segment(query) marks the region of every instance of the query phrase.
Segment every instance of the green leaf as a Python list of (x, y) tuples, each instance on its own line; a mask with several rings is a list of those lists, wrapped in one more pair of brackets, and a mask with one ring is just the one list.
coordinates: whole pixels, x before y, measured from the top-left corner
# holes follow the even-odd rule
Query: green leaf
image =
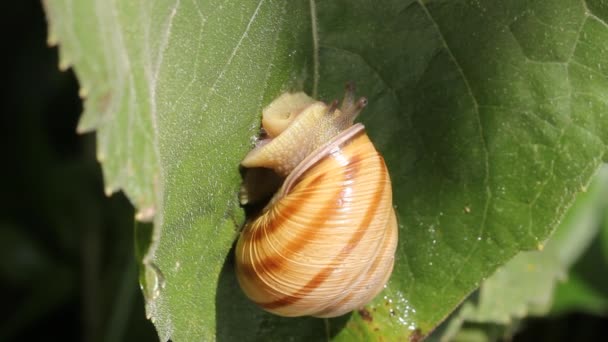
[[(608, 308), (608, 294), (603, 286), (607, 281), (604, 272), (596, 272), (594, 277), (590, 279), (585, 279), (575, 273), (569, 276), (567, 282), (561, 284), (556, 288), (554, 302), (552, 309), (552, 313), (556, 315), (563, 314), (574, 311), (585, 312), (602, 316)], [(600, 266), (603, 266), (602, 270), (606, 270), (606, 264), (604, 263)]]
[[(151, 243), (142, 261), (147, 280), (148, 311), (162, 340), (259, 339), (366, 339), (421, 338), (439, 324), (481, 281), (520, 251), (540, 247), (605, 158), (608, 135), (608, 67), (604, 57), (608, 51), (608, 12), (600, 0), (506, 1), (362, 1), (230, 2), (186, 0), (164, 1), (62, 1), (46, 2), (51, 41), (60, 41), (62, 66), (73, 64), (87, 98), (80, 130), (97, 129), (100, 158), (108, 190), (124, 189), (144, 220), (155, 214)], [(378, 149), (384, 154), (393, 182), (394, 199), (400, 224), (400, 240), (394, 273), (384, 293), (362, 311), (334, 320), (278, 318), (262, 312), (243, 298), (233, 276), (231, 248), (244, 217), (236, 201), (240, 180), (238, 165), (259, 129), (260, 110), (283, 91), (300, 88), (326, 101), (340, 97), (345, 81), (355, 81), (370, 104), (361, 117)]]
[(601, 315), (608, 310), (608, 275), (603, 270), (608, 269), (608, 190), (606, 190), (601, 201), (598, 202), (598, 210), (595, 215), (589, 215), (590, 219), (598, 221), (603, 220), (601, 224), (597, 223), (601, 228), (598, 235), (586, 252), (576, 263), (573, 267), (570, 275), (566, 282), (559, 284), (555, 292), (554, 299), (554, 304), (551, 310), (552, 315), (557, 315), (567, 313), (573, 311), (582, 311), (591, 313)]
[(553, 307), (554, 289), (559, 283), (567, 279), (570, 267), (585, 251), (597, 235), (599, 226), (608, 207), (608, 166), (604, 166), (595, 177), (588, 190), (577, 197), (576, 201), (542, 251), (521, 252), (482, 283), (476, 294), (464, 302), (456, 315), (451, 318), (445, 331), (441, 335), (441, 340), (461, 339), (473, 329), (478, 333), (485, 331), (489, 340), (495, 340), (496, 329), (514, 332), (511, 326), (517, 326), (519, 321), (529, 316), (543, 316)]
[[(133, 21), (142, 24), (142, 17), (151, 22), (156, 19), (134, 9), (126, 10), (129, 2), (106, 4), (101, 1), (44, 1), (49, 24), (49, 44), (61, 43), (59, 68), (64, 69), (74, 65), (80, 84), (80, 96), (86, 98), (84, 112), (77, 128), (80, 133), (97, 130), (97, 159), (102, 163), (106, 195), (122, 189), (139, 211), (138, 218), (150, 220), (156, 207), (160, 177), (157, 136), (154, 126), (156, 114), (156, 98), (150, 95), (156, 90), (159, 57), (143, 51), (158, 51), (157, 38), (150, 42), (150, 37), (157, 37), (159, 32), (163, 29), (161, 25), (147, 25), (145, 40), (142, 31), (135, 33), (136, 26), (129, 24), (130, 13), (137, 13), (138, 18)], [(159, 8), (151, 13), (161, 13)]]

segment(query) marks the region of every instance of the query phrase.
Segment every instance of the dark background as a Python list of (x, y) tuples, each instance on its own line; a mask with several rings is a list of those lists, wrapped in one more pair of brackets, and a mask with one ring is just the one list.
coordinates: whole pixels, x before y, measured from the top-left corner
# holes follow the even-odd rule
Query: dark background
[(46, 20), (39, 0), (2, 1), (0, 5), (3, 44), (0, 113), (0, 155), (2, 159), (0, 171), (0, 290), (2, 306), (0, 313), (0, 341), (19, 341), (44, 339), (48, 341), (157, 341), (155, 329), (145, 318), (143, 299), (137, 281), (137, 269), (133, 252), (133, 208), (121, 192), (108, 198), (104, 195), (101, 169), (95, 158), (95, 134), (78, 135), (74, 132), (83, 106), (78, 95), (78, 83), (72, 71), (62, 72), (58, 71), (58, 50), (46, 45)]
[[(119, 193), (108, 198), (104, 195), (101, 169), (95, 158), (95, 134), (78, 135), (74, 132), (83, 106), (78, 95), (78, 84), (72, 71), (62, 72), (58, 70), (58, 50), (46, 45), (46, 21), (40, 3), (34, 0), (3, 2), (0, 7), (3, 40), (0, 125), (0, 183), (0, 290), (2, 305), (0, 313), (0, 341), (22, 341), (43, 338), (47, 341), (156, 341), (154, 326), (145, 317), (143, 300), (137, 281), (137, 268), (133, 252), (133, 209), (127, 199)], [(595, 340), (606, 332), (607, 319), (579, 314), (554, 318), (531, 320), (515, 341)]]

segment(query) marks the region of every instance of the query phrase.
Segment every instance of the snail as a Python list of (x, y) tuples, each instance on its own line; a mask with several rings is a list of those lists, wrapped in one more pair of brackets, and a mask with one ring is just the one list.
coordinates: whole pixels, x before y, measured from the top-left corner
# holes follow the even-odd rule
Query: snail
[[(244, 183), (281, 185), (260, 212), (246, 222), (236, 245), (236, 275), (243, 292), (256, 304), (267, 311), (282, 316), (293, 317), (298, 316), (337, 317), (364, 306), (382, 290), (392, 272), (397, 241), (397, 220), (392, 204), (391, 181), (384, 161), (371, 142), (362, 124), (352, 122), (368, 102), (364, 97), (355, 102), (353, 86), (347, 85), (346, 94), (339, 109), (337, 100), (329, 105), (311, 98), (303, 92), (283, 94), (263, 110), (262, 126), (265, 136), (240, 164), (248, 171), (259, 170), (272, 171), (279, 181), (266, 182), (256, 178), (269, 172), (253, 173), (253, 179), (245, 177)], [(240, 201), (249, 204), (256, 201), (261, 197), (245, 190)], [(262, 184), (256, 191), (268, 195)]]

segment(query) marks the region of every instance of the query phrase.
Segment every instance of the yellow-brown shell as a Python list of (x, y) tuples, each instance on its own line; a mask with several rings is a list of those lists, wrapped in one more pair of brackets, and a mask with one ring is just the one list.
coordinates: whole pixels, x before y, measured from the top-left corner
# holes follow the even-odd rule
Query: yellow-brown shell
[[(353, 116), (337, 129), (338, 133), (303, 157), (295, 167), (287, 168), (289, 173), (282, 186), (262, 212), (246, 224), (237, 243), (236, 254), (237, 277), (242, 289), (251, 300), (266, 310), (282, 316), (303, 316), (332, 317), (341, 315), (363, 306), (381, 291), (392, 271), (397, 240), (397, 221), (392, 205), (391, 182), (383, 159), (375, 149), (361, 124), (351, 124), (354, 117), (363, 106), (353, 107), (354, 102), (348, 103), (348, 94), (341, 110), (324, 107), (325, 117), (334, 121), (346, 115)], [(305, 121), (301, 116), (312, 115), (304, 109), (295, 120)], [(288, 133), (294, 123), (289, 123), (279, 136)], [(310, 130), (324, 126), (317, 123), (311, 127), (302, 126)], [(302, 140), (297, 146), (308, 143)], [(267, 160), (277, 159), (268, 156)], [(310, 146), (299, 146), (306, 149)]]

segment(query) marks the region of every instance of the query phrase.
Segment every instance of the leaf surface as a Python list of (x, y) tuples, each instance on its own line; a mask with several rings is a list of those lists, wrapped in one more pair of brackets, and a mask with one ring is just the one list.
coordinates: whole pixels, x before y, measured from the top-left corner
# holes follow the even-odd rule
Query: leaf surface
[[(589, 254), (588, 246), (597, 244), (598, 229), (606, 212), (608, 201), (608, 167), (604, 166), (596, 175), (586, 192), (578, 195), (576, 201), (554, 233), (541, 251), (533, 251), (521, 252), (495, 272), (492, 276), (483, 281), (478, 291), (466, 300), (455, 315), (450, 318), (444, 331), (433, 335), (435, 339), (443, 341), (466, 340), (466, 334), (472, 330), (487, 336), (487, 340), (497, 340), (491, 337), (498, 331), (508, 334), (516, 331), (520, 321), (530, 316), (542, 316), (548, 313), (550, 309), (554, 311), (557, 303), (558, 310), (564, 311), (566, 305), (575, 308), (588, 305), (592, 308), (597, 308), (603, 300), (590, 303), (589, 299), (593, 291), (582, 292), (584, 287), (574, 267), (574, 279), (569, 275), (570, 267), (584, 254)], [(554, 298), (559, 300), (554, 304)]]

